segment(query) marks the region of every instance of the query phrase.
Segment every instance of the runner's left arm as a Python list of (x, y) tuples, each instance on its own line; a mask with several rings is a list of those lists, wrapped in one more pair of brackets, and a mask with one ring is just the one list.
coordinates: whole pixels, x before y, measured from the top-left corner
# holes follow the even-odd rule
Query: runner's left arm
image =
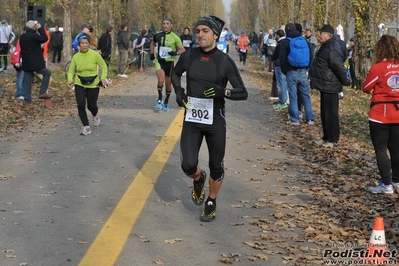
[(228, 99), (233, 100), (246, 100), (248, 96), (248, 93), (246, 88), (243, 82), (239, 72), (236, 65), (233, 60), (229, 57), (226, 57), (226, 62), (227, 63), (223, 64), (226, 68), (226, 72), (228, 81), (232, 85), (233, 89), (230, 89), (231, 93), (230, 97), (227, 97)]

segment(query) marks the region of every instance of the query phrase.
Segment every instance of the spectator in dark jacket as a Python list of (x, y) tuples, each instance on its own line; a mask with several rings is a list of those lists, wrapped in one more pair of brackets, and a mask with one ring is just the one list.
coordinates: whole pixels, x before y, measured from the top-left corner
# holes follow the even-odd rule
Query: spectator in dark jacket
[(42, 75), (43, 77), (40, 87), (39, 96), (40, 99), (49, 99), (53, 96), (48, 95), (47, 91), (49, 84), (51, 73), (47, 68), (43, 56), (43, 51), (41, 45), (47, 41), (49, 41), (44, 29), (38, 21), (31, 20), (26, 23), (26, 33), (22, 34), (20, 37), (21, 55), (23, 64), (22, 65), (22, 69), (24, 72), (23, 84), (24, 90), (24, 99), (26, 103), (31, 103), (32, 78), (35, 72)]
[[(148, 33), (146, 29), (143, 29), (141, 32), (140, 36), (135, 40), (133, 41), (133, 45), (134, 53), (137, 54), (138, 59), (137, 62), (138, 69), (143, 68), (144, 66), (144, 58), (145, 60), (144, 53), (144, 49), (149, 50), (149, 46), (150, 44), (147, 37), (148, 35)], [(189, 48), (185, 47), (186, 50)]]
[[(287, 38), (283, 39), (280, 43), (279, 54), (279, 59), (282, 73), (286, 75), (289, 98), (290, 103), (288, 107), (289, 115), (290, 119), (287, 123), (294, 125), (299, 125), (300, 115), (298, 109), (298, 103), (297, 99), (298, 91), (300, 91), (300, 95), (305, 111), (305, 117), (308, 124), (313, 124), (314, 118), (310, 96), (310, 92), (308, 83), (307, 70), (309, 66), (301, 67), (295, 67), (291, 65), (288, 61), (288, 56), (290, 53), (290, 38), (303, 38), (300, 31), (297, 30), (295, 24), (289, 22), (285, 27), (286, 34)], [(307, 44), (307, 46), (309, 57), (309, 63), (312, 57), (311, 49), (309, 43), (304, 40)]]
[(107, 32), (103, 33), (100, 38), (98, 44), (98, 51), (101, 55), (102, 57), (105, 61), (108, 68), (111, 58), (112, 46), (112, 42), (113, 26), (109, 25), (107, 28)]
[(288, 107), (287, 102), (287, 84), (286, 77), (283, 73), (281, 69), (279, 57), (279, 50), (281, 46), (280, 45), (281, 41), (285, 38), (285, 32), (282, 30), (277, 30), (276, 35), (277, 46), (276, 47), (272, 56), (272, 60), (274, 64), (275, 76), (276, 76), (278, 91), (279, 89), (279, 100), (277, 104), (273, 105), (274, 110), (275, 109), (283, 109)]
[(252, 37), (251, 47), (254, 55), (258, 54), (257, 53), (257, 48), (259, 44), (259, 40), (258, 36), (254, 30)]
[(193, 37), (190, 33), (190, 28), (186, 27), (185, 27), (183, 32), (184, 33), (180, 35), (180, 38), (186, 51), (190, 49), (192, 47)]
[(338, 112), (339, 108), (339, 99), (338, 94), (343, 90), (343, 85), (347, 86), (351, 84), (346, 77), (346, 70), (343, 64), (343, 58), (341, 49), (337, 41), (334, 36), (334, 28), (326, 23), (320, 30), (320, 38), (321, 46), (313, 61), (309, 72), (310, 84), (311, 87), (320, 91), (320, 108), (323, 131), (322, 139), (314, 142), (314, 144), (332, 148), (333, 147), (337, 147), (340, 135), (339, 116)]
[(127, 76), (124, 72), (126, 68), (126, 64), (128, 55), (129, 43), (127, 36), (127, 25), (123, 23), (121, 26), (121, 28), (118, 33), (117, 38), (117, 43), (119, 54), (119, 60), (118, 65), (119, 63), (118, 70), (118, 76), (121, 77), (127, 77)]
[(59, 26), (55, 26), (55, 30), (51, 35), (50, 42), (50, 46), (53, 51), (53, 55), (52, 62), (55, 63), (55, 60), (57, 56), (57, 63), (60, 63), (61, 61), (61, 54), (63, 47), (63, 33), (59, 30)]
[(334, 34), (334, 38), (338, 44), (342, 55), (342, 60), (344, 63), (347, 58), (348, 56), (348, 49), (347, 49), (345, 41), (341, 40), (340, 35), (338, 34)]
[(354, 89), (354, 88), (359, 89), (358, 82), (355, 71), (355, 61), (356, 63), (355, 54), (355, 46), (356, 40), (353, 36), (351, 39), (350, 37), (350, 45), (348, 53), (350, 74), (352, 83), (351, 88)]

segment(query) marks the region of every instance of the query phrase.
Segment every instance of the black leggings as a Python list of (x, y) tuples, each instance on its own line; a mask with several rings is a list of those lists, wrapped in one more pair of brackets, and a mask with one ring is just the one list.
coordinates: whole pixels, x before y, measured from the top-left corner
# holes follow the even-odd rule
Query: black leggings
[[(381, 176), (381, 181), (387, 184), (391, 184), (391, 168), (392, 170), (392, 182), (399, 183), (399, 124), (383, 124), (369, 121), (370, 135), (374, 148), (376, 156), (377, 161), (377, 165)], [(389, 151), (390, 157), (388, 157), (387, 150)]]
[(247, 56), (247, 52), (243, 52), (239, 51), (239, 60), (241, 63), (242, 61), (245, 66)]
[(223, 161), (225, 153), (226, 139), (226, 125), (224, 113), (224, 108), (218, 113), (214, 113), (213, 124), (209, 125), (183, 121), (183, 126), (180, 143), (181, 151), (181, 167), (186, 175), (193, 175), (197, 170), (199, 152), (204, 136), (208, 147), (210, 176), (213, 180), (220, 180), (224, 178), (224, 166)]
[(75, 85), (75, 96), (77, 104), (79, 116), (84, 127), (89, 125), (89, 123), (86, 111), (86, 99), (87, 101), (87, 105), (88, 109), (94, 117), (98, 112), (97, 99), (98, 101), (99, 91), (99, 87), (95, 88), (87, 88), (77, 85)]
[(355, 72), (355, 63), (350, 60), (350, 73), (352, 85), (350, 86), (353, 88), (359, 89), (357, 83), (358, 83)]
[(1, 65), (1, 60), (3, 57), (4, 64), (4, 68), (2, 69), (6, 70), (7, 68), (8, 63), (7, 61), (7, 57), (9, 50), (9, 44), (7, 43), (1, 43), (0, 46), (0, 55), (3, 55), (0, 58), (0, 68), (2, 64)]

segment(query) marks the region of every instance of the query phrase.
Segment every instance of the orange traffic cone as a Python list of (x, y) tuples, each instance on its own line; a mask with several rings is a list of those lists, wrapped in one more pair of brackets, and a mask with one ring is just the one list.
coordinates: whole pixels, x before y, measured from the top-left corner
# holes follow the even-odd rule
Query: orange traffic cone
[(44, 99), (44, 105), (45, 107), (49, 107), (52, 106), (52, 100), (50, 99)]
[(389, 259), (384, 254), (387, 250), (384, 227), (384, 222), (382, 217), (377, 217), (374, 226), (366, 251), (364, 255), (363, 260), (367, 261), (367, 264), (380, 264)]

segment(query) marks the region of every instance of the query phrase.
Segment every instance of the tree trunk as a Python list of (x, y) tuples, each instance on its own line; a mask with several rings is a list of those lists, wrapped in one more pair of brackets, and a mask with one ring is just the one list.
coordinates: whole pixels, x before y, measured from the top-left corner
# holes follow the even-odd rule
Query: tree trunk
[(325, 13), (324, 24), (328, 24), (328, 20), (329, 8), (329, 0), (326, 0), (326, 11)]
[(72, 42), (71, 21), (71, 16), (70, 5), (66, 4), (63, 8), (64, 11), (63, 16), (63, 30), (64, 28), (63, 35), (63, 48), (62, 55), (63, 61), (69, 61), (72, 57), (72, 45), (71, 47)]
[(19, 32), (22, 33), (24, 28), (27, 21), (27, 16), (28, 0), (19, 0), (19, 22), (20, 20), (19, 27)]
[[(112, 0), (111, 2), (108, 6), (107, 13), (108, 11), (108, 19), (109, 25), (113, 25), (114, 29), (112, 39), (114, 44), (116, 43), (116, 37), (115, 39), (116, 34), (119, 30), (120, 28), (120, 24), (119, 26), (115, 25), (114, 8), (114, 4)], [(117, 46), (115, 45), (112, 45), (113, 49), (112, 53), (115, 55), (117, 55)]]

